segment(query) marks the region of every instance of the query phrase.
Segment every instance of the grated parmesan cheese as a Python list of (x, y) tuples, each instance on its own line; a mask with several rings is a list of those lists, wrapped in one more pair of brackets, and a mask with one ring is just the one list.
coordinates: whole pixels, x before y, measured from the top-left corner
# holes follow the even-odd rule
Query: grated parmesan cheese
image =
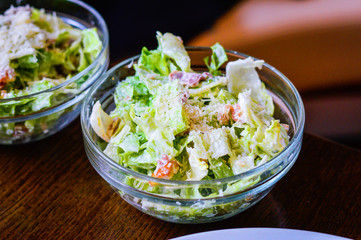
[(21, 7), (15, 7), (11, 6), (3, 15), (0, 15), (0, 55), (2, 56), (0, 60), (0, 68), (5, 68), (10, 64), (10, 60), (19, 58), (28, 55), (34, 54), (36, 49), (45, 47), (46, 41), (49, 37), (53, 37), (54, 33), (50, 33), (45, 30), (40, 28), (33, 23), (31, 19), (31, 9), (29, 6)]
[(228, 123), (229, 119), (227, 121), (223, 121), (223, 118), (220, 122), (220, 117), (229, 116), (229, 104), (216, 104), (205, 106), (201, 108), (199, 106), (190, 104), (188, 101), (183, 105), (190, 124), (190, 129), (204, 132), (214, 129), (214, 126), (210, 125), (210, 123), (217, 124), (214, 120), (217, 119), (219, 126), (215, 126), (220, 128), (220, 126)]
[(195, 130), (205, 132), (203, 131), (208, 131), (212, 129), (212, 127), (207, 124), (206, 119), (202, 110), (197, 106), (192, 105), (188, 103), (184, 103), (183, 107), (186, 113), (187, 119), (189, 123), (190, 127), (190, 130)]

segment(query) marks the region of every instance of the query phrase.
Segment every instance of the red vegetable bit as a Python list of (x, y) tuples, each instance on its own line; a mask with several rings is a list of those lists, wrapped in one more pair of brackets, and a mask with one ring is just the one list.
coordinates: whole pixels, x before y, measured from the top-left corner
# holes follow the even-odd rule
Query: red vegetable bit
[(11, 82), (15, 80), (15, 73), (14, 69), (8, 66), (5, 67), (0, 69), (0, 89), (3, 89), (8, 82)]
[(241, 116), (242, 118), (242, 114), (243, 114), (239, 104), (236, 104), (232, 112), (232, 118), (235, 122), (242, 121)]
[(161, 159), (158, 160), (156, 169), (152, 175), (152, 177), (162, 178), (166, 179), (170, 179), (178, 170), (179, 168), (178, 164), (176, 160), (169, 159), (169, 156), (165, 154), (163, 154)]
[[(0, 98), (5, 98), (7, 94), (7, 91), (6, 90), (0, 90)], [(0, 88), (1, 89), (1, 85)]]
[(223, 111), (218, 114), (217, 119), (218, 120), (220, 124), (225, 125), (227, 125), (229, 123), (230, 119), (230, 113), (233, 113), (234, 109), (232, 105), (228, 104), (226, 104), (223, 108), (222, 110)]
[(184, 104), (187, 100), (189, 97), (190, 96), (188, 91), (183, 91), (183, 93), (182, 91), (180, 95), (182, 103)]

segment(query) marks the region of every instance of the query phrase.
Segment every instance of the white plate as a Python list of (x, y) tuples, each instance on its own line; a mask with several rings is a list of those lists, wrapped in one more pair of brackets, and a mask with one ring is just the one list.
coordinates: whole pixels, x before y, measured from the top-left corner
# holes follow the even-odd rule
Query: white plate
[(171, 240), (350, 240), (350, 239), (332, 235), (327, 234), (308, 231), (290, 229), (274, 228), (237, 228), (235, 229), (230, 229), (211, 231), (199, 233), (188, 235), (181, 237), (174, 238)]

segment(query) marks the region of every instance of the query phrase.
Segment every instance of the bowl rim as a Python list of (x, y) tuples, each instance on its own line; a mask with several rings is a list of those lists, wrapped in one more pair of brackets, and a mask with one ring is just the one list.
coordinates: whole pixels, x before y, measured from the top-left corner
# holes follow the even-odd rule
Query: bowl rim
[[(286, 152), (297, 144), (297, 140), (301, 142), (304, 129), (305, 119), (305, 112), (303, 103), (299, 93), (291, 81), (287, 77), (274, 67), (265, 62), (262, 67), (266, 67), (267, 68), (281, 78), (290, 88), (295, 96), (300, 116), (299, 117), (298, 121), (295, 121), (295, 129), (294, 134), (288, 145), (277, 155), (265, 163), (239, 174), (224, 178), (207, 180), (199, 180), (195, 181), (191, 180), (187, 181), (181, 180), (172, 180), (152, 177), (129, 169), (115, 162), (103, 152), (90, 136), (90, 132), (86, 126), (88, 121), (85, 117), (87, 110), (87, 106), (99, 86), (112, 74), (119, 68), (132, 65), (134, 61), (140, 57), (140, 54), (124, 60), (114, 66), (101, 76), (97, 81), (90, 89), (85, 98), (82, 104), (81, 117), (81, 126), (84, 138), (84, 140), (88, 143), (90, 148), (96, 151), (97, 158), (100, 158), (112, 167), (124, 173), (142, 180), (165, 185), (196, 185), (219, 184), (236, 181), (249, 177), (251, 177), (256, 174), (265, 170), (282, 159)], [(186, 46), (187, 53), (189, 51), (212, 51), (210, 47), (198, 46)], [(225, 49), (226, 53), (236, 55), (245, 58), (250, 57), (249, 55), (231, 50)], [(255, 60), (259, 60), (257, 57), (251, 57)], [(117, 181), (119, 180), (115, 179), (113, 180)]]
[[(38, 95), (45, 93), (52, 92), (69, 84), (75, 82), (85, 75), (96, 66), (103, 56), (105, 51), (107, 51), (109, 43), (109, 34), (106, 22), (100, 13), (94, 8), (88, 4), (79, 0), (64, 0), (64, 1), (73, 3), (89, 11), (95, 17), (98, 22), (100, 26), (99, 30), (101, 31), (103, 36), (102, 43), (102, 48), (100, 52), (93, 62), (83, 70), (64, 82), (51, 88), (30, 94), (18, 97), (0, 99), (0, 103), (4, 103), (14, 101), (35, 97)], [(26, 116), (29, 114), (21, 115), (22, 116)], [(52, 11), (56, 13), (58, 11)], [(17, 116), (11, 116), (12, 118)], [(22, 4), (17, 4), (20, 6)]]

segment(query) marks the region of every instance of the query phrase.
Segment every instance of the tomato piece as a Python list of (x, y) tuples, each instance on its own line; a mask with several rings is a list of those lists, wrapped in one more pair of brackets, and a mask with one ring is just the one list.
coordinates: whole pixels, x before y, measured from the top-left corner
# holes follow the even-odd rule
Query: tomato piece
[(11, 82), (15, 80), (15, 73), (14, 69), (9, 66), (7, 66), (3, 68), (0, 68), (0, 89), (3, 89), (8, 82)]
[(232, 119), (236, 122), (242, 121), (242, 114), (243, 114), (239, 104), (236, 104), (232, 112)]
[(156, 169), (155, 170), (152, 175), (152, 177), (162, 178), (166, 179), (170, 179), (174, 174), (178, 172), (179, 166), (177, 161), (172, 159), (169, 159), (169, 156), (165, 154), (163, 154), (161, 159), (158, 160)]
[(225, 125), (227, 125), (229, 123), (230, 119), (230, 112), (231, 114), (234, 110), (233, 106), (229, 104), (227, 104), (223, 106), (222, 111), (218, 114), (217, 119), (218, 120), (220, 124)]

